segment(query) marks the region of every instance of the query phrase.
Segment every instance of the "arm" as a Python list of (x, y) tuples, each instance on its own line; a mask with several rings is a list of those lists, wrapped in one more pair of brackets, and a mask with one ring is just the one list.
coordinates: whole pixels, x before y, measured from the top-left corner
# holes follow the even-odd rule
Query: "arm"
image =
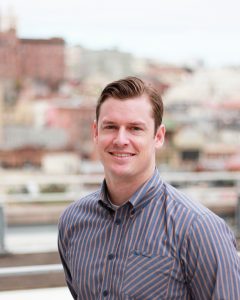
[(187, 237), (184, 242), (183, 251), (183, 260), (186, 272), (186, 279), (190, 293), (193, 299), (233, 300), (240, 299), (240, 259), (238, 256), (236, 249), (236, 244), (234, 236), (223, 220), (212, 214), (199, 216), (192, 224)]
[(77, 294), (72, 284), (72, 277), (65, 258), (64, 253), (61, 237), (60, 231), (59, 229), (58, 242), (58, 249), (60, 257), (63, 267), (65, 275), (65, 279), (69, 289), (74, 299), (77, 299)]

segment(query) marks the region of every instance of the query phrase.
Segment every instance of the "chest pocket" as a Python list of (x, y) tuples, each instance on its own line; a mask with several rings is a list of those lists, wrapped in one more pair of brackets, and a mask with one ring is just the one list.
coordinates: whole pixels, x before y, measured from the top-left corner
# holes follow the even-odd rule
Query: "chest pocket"
[(135, 250), (130, 253), (127, 261), (124, 278), (122, 292), (127, 295), (134, 299), (139, 300), (165, 299), (166, 294), (171, 270), (174, 262), (174, 258), (170, 256), (163, 256), (142, 251)]

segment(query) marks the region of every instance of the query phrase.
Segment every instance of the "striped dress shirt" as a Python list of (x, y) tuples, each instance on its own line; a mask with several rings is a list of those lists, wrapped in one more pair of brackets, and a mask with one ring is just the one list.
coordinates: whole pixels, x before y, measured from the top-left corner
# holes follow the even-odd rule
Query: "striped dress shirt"
[(105, 180), (99, 190), (73, 203), (64, 211), (59, 221), (59, 237), (58, 242), (60, 255), (64, 269), (67, 284), (74, 299), (88, 300), (95, 299), (127, 300), (132, 299), (138, 300), (159, 299), (190, 299), (203, 300), (208, 299), (223, 300), (240, 300), (240, 261), (236, 249), (236, 242), (233, 234), (223, 220), (201, 205), (192, 201), (185, 195), (170, 185), (164, 182), (156, 169), (152, 177), (138, 189), (127, 203), (114, 212), (108, 199)]

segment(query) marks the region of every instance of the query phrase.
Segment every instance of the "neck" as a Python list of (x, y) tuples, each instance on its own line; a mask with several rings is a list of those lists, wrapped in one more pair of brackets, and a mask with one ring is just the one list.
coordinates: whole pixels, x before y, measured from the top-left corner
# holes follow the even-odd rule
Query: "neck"
[(111, 177), (106, 176), (106, 182), (111, 202), (116, 205), (120, 206), (127, 202), (140, 186), (146, 182), (152, 175), (154, 171), (148, 176), (146, 176), (138, 180), (135, 179), (131, 180), (124, 178), (123, 180), (119, 179), (115, 180)]
[(115, 184), (112, 182), (108, 182), (106, 179), (108, 190), (108, 192), (112, 203), (116, 205), (120, 206), (127, 202), (137, 189), (139, 187), (133, 187), (133, 185), (126, 183), (119, 184)]

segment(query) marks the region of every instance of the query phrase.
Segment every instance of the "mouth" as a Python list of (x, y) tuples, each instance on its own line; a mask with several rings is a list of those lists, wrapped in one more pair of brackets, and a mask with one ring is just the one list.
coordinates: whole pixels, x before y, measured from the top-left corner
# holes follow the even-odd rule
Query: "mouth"
[(115, 157), (121, 158), (125, 158), (135, 156), (135, 154), (131, 153), (121, 153), (113, 152), (109, 152), (109, 154)]

